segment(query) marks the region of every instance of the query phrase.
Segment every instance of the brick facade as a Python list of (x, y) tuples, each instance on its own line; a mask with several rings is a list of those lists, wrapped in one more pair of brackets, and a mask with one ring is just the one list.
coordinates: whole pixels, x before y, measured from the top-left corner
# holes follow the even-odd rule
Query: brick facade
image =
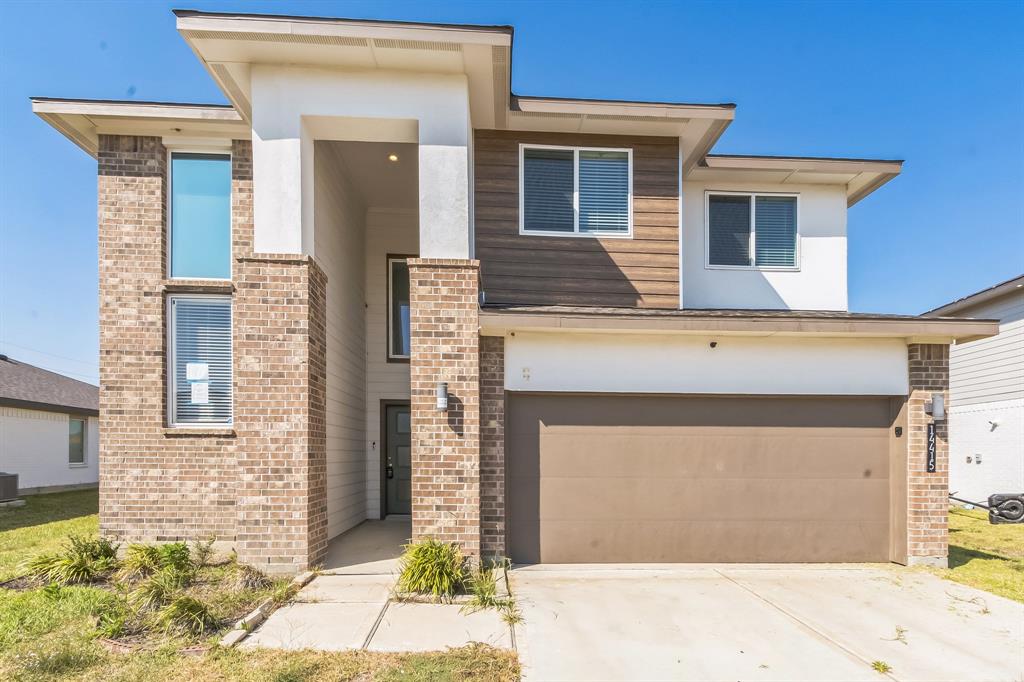
[[(295, 571), (318, 561), (326, 550), (325, 437), (326, 277), (309, 258), (253, 254), (252, 157), (249, 141), (232, 142), (232, 282), (167, 281), (167, 151), (158, 137), (102, 136), (99, 143), (100, 373), (100, 532), (132, 541), (167, 541), (215, 537), (221, 546), (236, 547), (241, 559), (275, 573)], [(166, 297), (170, 293), (219, 293), (233, 296), (235, 425), (231, 428), (167, 428)]]
[(908, 564), (924, 564), (946, 566), (948, 553), (948, 420), (935, 421), (936, 459), (936, 472), (926, 472), (927, 442), (927, 424), (934, 420), (925, 411), (925, 403), (932, 400), (932, 393), (943, 393), (948, 411), (949, 404), (949, 346), (936, 344), (909, 344), (908, 349), (908, 361), (910, 392), (907, 403), (908, 438), (907, 443), (907, 548)]
[(481, 555), (486, 558), (506, 557), (505, 500), (505, 454), (504, 431), (505, 414), (504, 367), (504, 338), (487, 336), (480, 339), (480, 421), (481, 425), (480, 444)]
[[(410, 280), (411, 348), (410, 357), (412, 448), (412, 539), (428, 537), (459, 543), (467, 555), (479, 558), (481, 537), (480, 514), (480, 477), (479, 274), (479, 261), (453, 259), (410, 259), (408, 263)], [(447, 412), (436, 410), (436, 386), (441, 381), (448, 383), (449, 405)]]

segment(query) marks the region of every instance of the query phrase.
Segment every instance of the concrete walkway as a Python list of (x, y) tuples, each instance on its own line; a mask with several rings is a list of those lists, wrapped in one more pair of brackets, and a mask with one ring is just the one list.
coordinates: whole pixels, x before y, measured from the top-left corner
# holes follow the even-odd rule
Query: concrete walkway
[(289, 649), (404, 651), (433, 651), (480, 642), (503, 648), (513, 648), (513, 634), (495, 610), (463, 613), (457, 604), (396, 603), (390, 599), (397, 569), (397, 558), (408, 535), (408, 520), (367, 521), (335, 539), (329, 548), (324, 574), (317, 577), (299, 592), (294, 601), (276, 611), (240, 645), (246, 648), (261, 647)]
[[(1024, 678), (1024, 605), (926, 574), (896, 567), (692, 566), (621, 569), (590, 566), (572, 567), (525, 567), (512, 572), (511, 582), (525, 620), (515, 631), (526, 680), (758, 680), (857, 681), (898, 680), (1018, 682)], [(887, 676), (871, 669), (875, 660), (892, 666)]]

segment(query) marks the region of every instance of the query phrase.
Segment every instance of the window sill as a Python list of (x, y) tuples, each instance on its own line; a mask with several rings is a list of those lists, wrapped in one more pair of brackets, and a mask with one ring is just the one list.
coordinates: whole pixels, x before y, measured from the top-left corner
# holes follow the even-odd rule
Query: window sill
[(705, 264), (705, 270), (712, 270), (742, 271), (755, 272), (801, 272), (801, 266), (737, 266), (721, 265)]
[(214, 293), (232, 293), (235, 288), (232, 280), (185, 279), (165, 279), (162, 283), (163, 290), (167, 292), (180, 292), (193, 293), (197, 292)]
[(212, 426), (181, 426), (179, 427), (163, 427), (163, 433), (165, 437), (235, 437), (236, 433), (233, 426), (222, 427)]
[(82, 463), (69, 463), (69, 468), (74, 469), (88, 468), (88, 463), (84, 462)]
[(529, 237), (579, 238), (602, 239), (633, 239), (632, 226), (628, 233), (586, 232), (577, 232), (539, 231), (527, 230), (520, 228), (519, 235)]

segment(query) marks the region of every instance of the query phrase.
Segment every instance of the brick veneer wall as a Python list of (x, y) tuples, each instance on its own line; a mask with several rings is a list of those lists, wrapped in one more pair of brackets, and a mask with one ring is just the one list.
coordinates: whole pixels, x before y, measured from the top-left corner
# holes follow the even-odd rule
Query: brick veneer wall
[(504, 373), (504, 337), (489, 337), (480, 338), (480, 477), (481, 553), (484, 558), (506, 557), (505, 528), (505, 460), (504, 435), (505, 406)]
[[(455, 259), (410, 259), (408, 263), (410, 280), (411, 347), (410, 352), (412, 449), (412, 530), (414, 539), (429, 537), (459, 543), (466, 554), (476, 557), (480, 555), (480, 425), (478, 261)], [(446, 413), (436, 409), (436, 386), (439, 381), (448, 382), (449, 408)]]
[[(166, 281), (167, 151), (157, 137), (101, 136), (99, 142), (100, 368), (100, 532), (132, 541), (166, 541), (215, 537), (222, 546), (236, 547), (242, 560), (273, 572), (291, 572), (321, 560), (326, 548), (325, 435), (326, 277), (308, 257), (253, 254), (252, 154), (250, 141), (232, 142), (232, 282)], [(178, 292), (222, 293), (233, 297), (234, 428), (169, 429), (166, 425), (166, 296)]]
[(933, 474), (926, 471), (927, 442), (927, 424), (933, 420), (925, 411), (925, 403), (931, 400), (933, 393), (942, 393), (949, 408), (949, 346), (936, 344), (909, 344), (908, 358), (910, 393), (907, 404), (908, 433), (907, 452), (907, 544), (908, 564), (924, 564), (946, 566), (948, 553), (948, 420), (935, 421), (936, 451), (936, 470)]

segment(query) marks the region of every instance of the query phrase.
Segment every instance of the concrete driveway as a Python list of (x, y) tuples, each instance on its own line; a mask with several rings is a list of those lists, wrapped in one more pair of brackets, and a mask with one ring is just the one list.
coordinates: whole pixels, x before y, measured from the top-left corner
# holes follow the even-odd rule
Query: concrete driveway
[[(802, 680), (815, 681), (900, 680), (1012, 682), (1024, 681), (1024, 605), (916, 571), (892, 567), (744, 566), (732, 565), (667, 568), (525, 567), (512, 571), (511, 585), (523, 611), (524, 623), (516, 628), (517, 644), (527, 680)], [(871, 665), (879, 660), (892, 668), (886, 675), (875, 671)]]

